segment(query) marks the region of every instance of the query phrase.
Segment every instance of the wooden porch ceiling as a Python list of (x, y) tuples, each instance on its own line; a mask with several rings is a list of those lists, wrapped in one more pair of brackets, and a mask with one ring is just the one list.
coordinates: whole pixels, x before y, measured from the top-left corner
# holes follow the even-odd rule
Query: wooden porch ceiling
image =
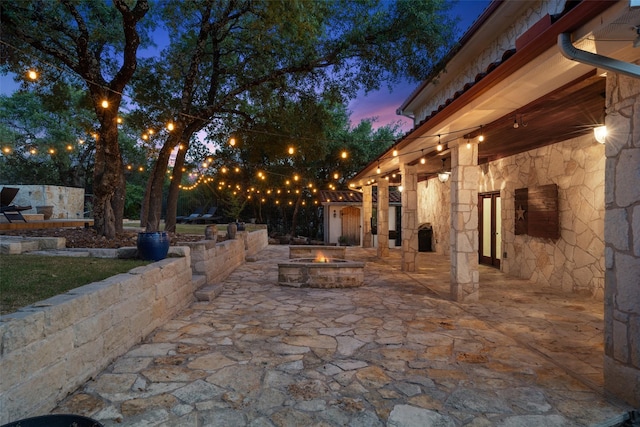
[[(479, 164), (485, 163), (583, 135), (592, 133), (595, 126), (603, 123), (605, 107), (605, 89), (606, 79), (597, 75), (594, 71), (486, 125), (481, 129), (486, 141), (479, 144), (478, 150)], [(442, 159), (445, 158), (445, 169), (450, 169), (450, 151), (446, 149), (441, 152), (431, 152), (426, 155), (426, 164), (419, 164), (419, 158), (409, 163), (418, 166), (418, 181), (435, 177), (442, 168)], [(389, 181), (394, 184), (400, 184), (399, 171), (394, 171), (397, 175)], [(476, 137), (481, 133), (479, 130), (464, 136), (471, 139)], [(514, 121), (518, 122), (518, 127), (514, 129)]]
[[(593, 132), (594, 127), (604, 122), (605, 102), (605, 87), (606, 79), (596, 75), (594, 71), (588, 75), (568, 84), (505, 116), (483, 127), (485, 141), (478, 146), (478, 155), (480, 164), (495, 160)], [(472, 137), (478, 136), (478, 131), (467, 136)], [(518, 128), (514, 128), (514, 121), (518, 122)]]

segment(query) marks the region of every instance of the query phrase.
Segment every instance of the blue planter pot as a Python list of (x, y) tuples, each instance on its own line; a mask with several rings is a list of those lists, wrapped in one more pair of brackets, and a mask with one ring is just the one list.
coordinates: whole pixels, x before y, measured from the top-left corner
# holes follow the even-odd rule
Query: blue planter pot
[(139, 232), (137, 241), (138, 257), (144, 260), (158, 261), (166, 258), (170, 244), (170, 239), (167, 232)]

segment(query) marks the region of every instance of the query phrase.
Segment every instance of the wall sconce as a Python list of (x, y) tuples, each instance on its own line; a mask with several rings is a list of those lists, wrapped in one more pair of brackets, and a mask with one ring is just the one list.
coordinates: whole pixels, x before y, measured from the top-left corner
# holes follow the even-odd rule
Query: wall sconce
[(597, 142), (601, 143), (599, 144), (603, 144), (606, 142), (607, 130), (606, 126), (604, 125), (600, 126), (594, 127), (593, 132), (594, 130), (594, 136)]
[(333, 217), (336, 218), (337, 216), (337, 212), (334, 208), (333, 213)]
[(442, 169), (438, 174), (438, 178), (441, 183), (444, 183), (448, 181), (450, 173), (445, 170), (445, 160), (447, 159), (442, 159)]

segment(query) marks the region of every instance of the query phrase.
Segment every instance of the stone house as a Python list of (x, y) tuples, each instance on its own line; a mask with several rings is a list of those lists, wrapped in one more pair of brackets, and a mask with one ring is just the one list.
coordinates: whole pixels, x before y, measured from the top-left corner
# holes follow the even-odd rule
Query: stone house
[[(640, 404), (640, 64), (640, 3), (636, 0), (567, 2), (560, 0), (492, 2), (431, 77), (422, 83), (399, 108), (397, 113), (413, 118), (414, 128), (354, 177), (349, 186), (362, 191), (363, 217), (362, 246), (371, 247), (372, 192), (376, 186), (378, 235), (384, 236), (389, 224), (388, 188), (402, 185), (402, 269), (409, 272), (416, 269), (419, 223), (432, 223), (434, 235), (451, 236), (436, 241), (434, 251), (451, 257), (451, 298), (462, 303), (475, 302), (481, 293), (479, 263), (490, 265), (507, 274), (530, 280), (532, 286), (559, 288), (567, 293), (586, 293), (604, 302), (604, 389), (638, 408)], [(385, 244), (378, 245), (378, 257), (389, 255)]]

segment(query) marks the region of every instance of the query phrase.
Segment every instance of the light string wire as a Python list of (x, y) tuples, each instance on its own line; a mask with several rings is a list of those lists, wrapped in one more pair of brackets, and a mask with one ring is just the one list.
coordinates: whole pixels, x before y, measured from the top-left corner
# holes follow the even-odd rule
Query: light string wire
[[(423, 139), (436, 138), (449, 135), (478, 130), (483, 128), (483, 125), (479, 125), (435, 134), (413, 136), (407, 135), (416, 130), (415, 126), (403, 136), (392, 140), (382, 139), (377, 141), (383, 143), (391, 143), (389, 150), (397, 145), (400, 141), (415, 141)], [(316, 138), (251, 129), (242, 129), (241, 132), (259, 134), (289, 139), (294, 138), (300, 140), (316, 142), (334, 142), (342, 144), (346, 143), (345, 139)], [(62, 73), (76, 75), (73, 71), (69, 70), (65, 67), (61, 67), (55, 64), (11, 44), (1, 39), (0, 43), (21, 53), (25, 56), (33, 59), (35, 63), (45, 65), (54, 69)], [(101, 87), (104, 91), (119, 95), (133, 104), (139, 105), (135, 97), (123, 92), (117, 91), (89, 79), (82, 79), (85, 84), (90, 84)], [(419, 149), (405, 152), (395, 155), (384, 155), (376, 159), (378, 162), (396, 157), (408, 156), (418, 153), (423, 153), (425, 149), (434, 148), (439, 144), (435, 143)], [(202, 117), (187, 113), (179, 112), (178, 115), (195, 120), (209, 122), (210, 120)], [(181, 184), (181, 189), (193, 189), (201, 182), (200, 177), (194, 184), (187, 186)], [(288, 177), (286, 175), (264, 170), (263, 173), (284, 177)], [(162, 106), (158, 104), (146, 104), (160, 110)], [(458, 139), (458, 137), (440, 143), (446, 145), (451, 141)], [(354, 143), (363, 142), (373, 142), (370, 140), (355, 140)], [(120, 108), (126, 113), (131, 112), (125, 107)], [(366, 178), (376, 177), (376, 175), (372, 175)], [(202, 177), (205, 174), (198, 174)]]

